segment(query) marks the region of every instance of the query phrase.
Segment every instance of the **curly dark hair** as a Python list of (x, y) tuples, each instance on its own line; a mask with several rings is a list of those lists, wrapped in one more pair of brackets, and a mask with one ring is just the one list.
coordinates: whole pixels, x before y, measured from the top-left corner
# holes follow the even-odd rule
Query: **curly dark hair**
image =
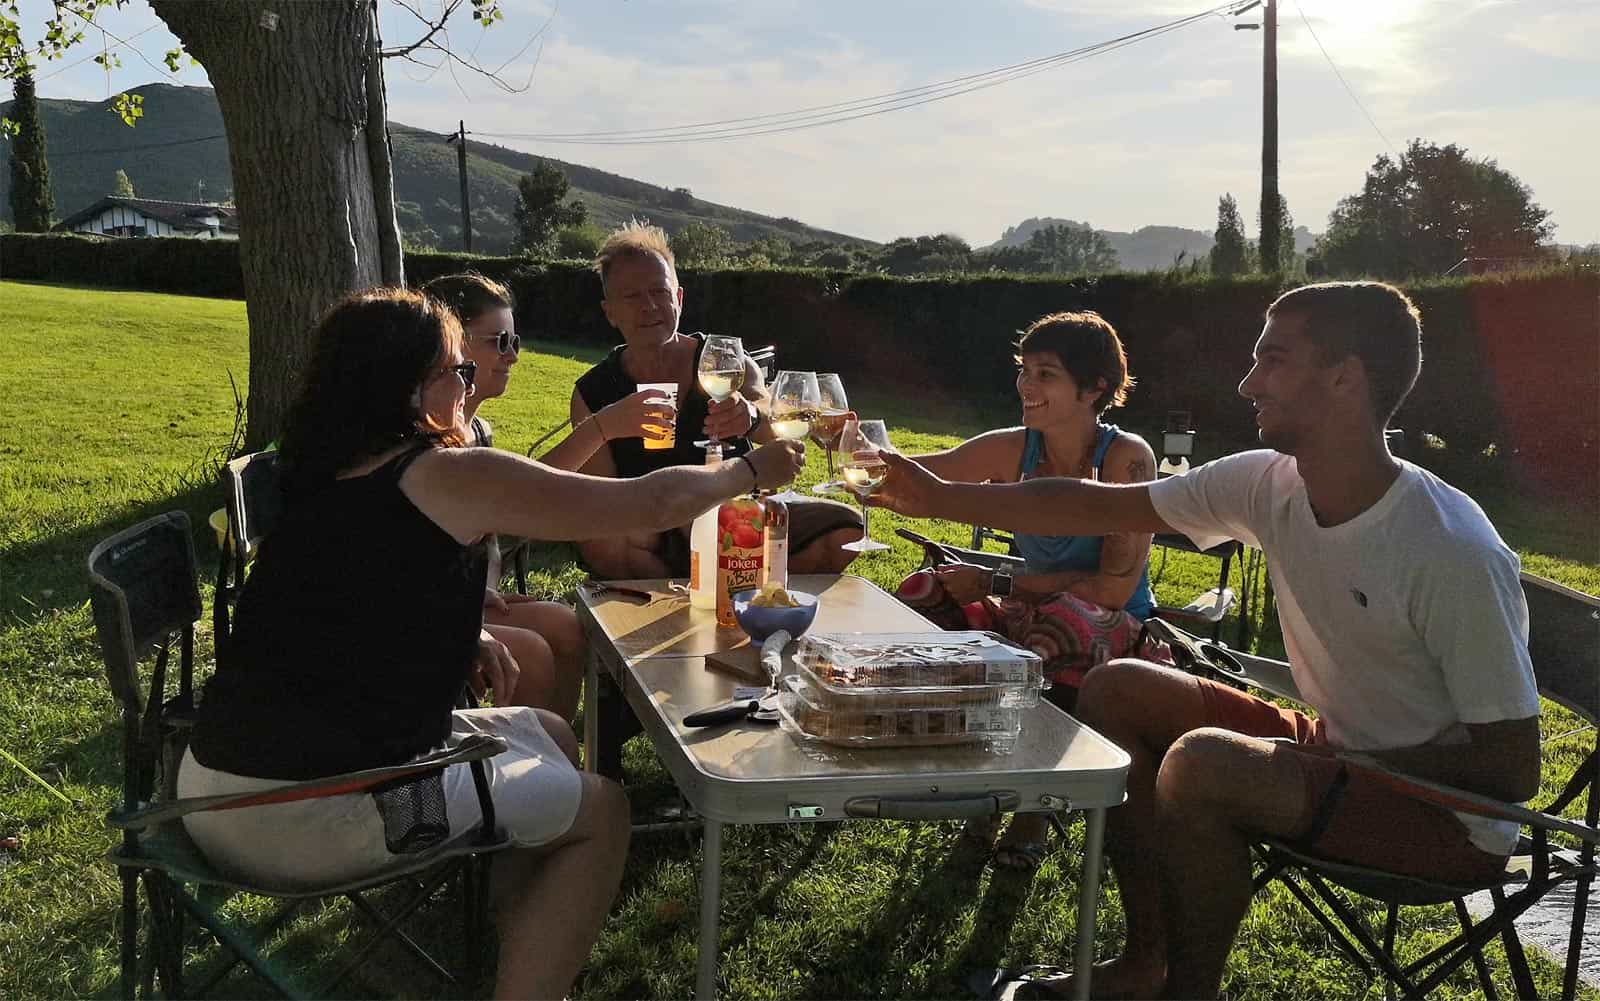
[(1102, 414), (1111, 407), (1123, 405), (1136, 380), (1129, 374), (1125, 350), (1118, 334), (1110, 323), (1093, 310), (1049, 314), (1033, 322), (1020, 335), (1015, 345), (1019, 365), (1023, 354), (1048, 352), (1055, 354), (1081, 391), (1092, 389), (1100, 379), (1105, 381), (1106, 389), (1095, 403), (1096, 414)]
[(499, 308), (514, 309), (514, 297), (507, 286), (478, 272), (468, 271), (437, 277), (421, 286), (420, 291), (439, 300), (452, 309), (463, 325), (469, 324), (483, 314)]
[(433, 298), (412, 290), (380, 287), (352, 293), (333, 305), (317, 324), (312, 355), (280, 442), (286, 500), (324, 489), (342, 471), (405, 442), (456, 447), (465, 444), (458, 429), (440, 426), (421, 411), (418, 396), (421, 385), (448, 352), (460, 349), (462, 329), (452, 310)]

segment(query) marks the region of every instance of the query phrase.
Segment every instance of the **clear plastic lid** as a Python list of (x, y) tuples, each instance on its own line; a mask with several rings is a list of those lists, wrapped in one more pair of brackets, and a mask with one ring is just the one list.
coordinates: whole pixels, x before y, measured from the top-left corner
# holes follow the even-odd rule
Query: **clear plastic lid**
[(901, 694), (899, 707), (883, 704), (887, 699), (841, 703), (828, 698), (802, 676), (785, 677), (778, 701), (780, 720), (786, 730), (801, 737), (846, 747), (936, 746), (981, 743), (996, 753), (1010, 753), (1021, 730), (1022, 709), (983, 703), (939, 704), (927, 693)]
[(860, 634), (816, 634), (800, 637), (793, 659), (805, 679), (828, 697), (845, 698), (904, 694), (910, 692), (949, 693), (963, 702), (984, 701), (1015, 708), (1035, 705), (1045, 685), (1042, 660), (1036, 653), (1018, 646), (995, 633), (978, 631), (931, 631), (927, 633)]

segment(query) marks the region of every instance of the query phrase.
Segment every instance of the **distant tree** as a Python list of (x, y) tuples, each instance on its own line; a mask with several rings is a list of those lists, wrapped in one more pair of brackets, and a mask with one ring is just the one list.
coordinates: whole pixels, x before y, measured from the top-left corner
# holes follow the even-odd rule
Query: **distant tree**
[(780, 236), (768, 235), (749, 242), (737, 251), (736, 256), (741, 263), (751, 267), (761, 267), (784, 266), (797, 263), (795, 246), (788, 240)]
[(531, 174), (519, 178), (517, 199), (514, 210), (514, 235), (512, 245), (514, 252), (532, 255), (549, 254), (554, 248), (554, 236), (562, 227), (582, 224), (587, 218), (587, 209), (580, 200), (565, 202), (570, 184), (562, 170), (545, 160), (540, 160)]
[(1465, 257), (1519, 258), (1540, 256), (1553, 228), (1544, 209), (1533, 201), (1531, 189), (1491, 159), (1476, 159), (1454, 144), (1442, 147), (1414, 139), (1397, 162), (1381, 155), (1367, 172), (1362, 191), (1342, 199), (1330, 215), (1328, 229), (1311, 251), (1318, 271), (1332, 275), (1370, 274), (1393, 278), (1443, 273)]
[(1034, 231), (1030, 235), (1025, 249), (1034, 254), (1038, 261), (1038, 271), (1054, 274), (1074, 274), (1101, 273), (1115, 270), (1118, 265), (1117, 253), (1103, 234), (1089, 227), (1052, 225)]
[(691, 222), (670, 236), (670, 245), (678, 264), (688, 267), (703, 268), (725, 267), (730, 263), (736, 249), (735, 241), (727, 231), (716, 224), (703, 222)]
[(111, 194), (118, 197), (131, 198), (136, 197), (134, 186), (125, 171), (119, 168), (114, 175)]
[(46, 157), (46, 136), (36, 97), (34, 81), (30, 73), (24, 72), (16, 77), (13, 83), (14, 101), (10, 113), (16, 130), (11, 139), (9, 200), (16, 229), (22, 232), (42, 232), (50, 230), (54, 209), (49, 167)]
[(1221, 277), (1237, 275), (1246, 271), (1248, 266), (1249, 248), (1236, 201), (1229, 192), (1219, 199), (1217, 228), (1215, 234), (1215, 242), (1210, 251), (1210, 266), (1212, 274)]
[[(1279, 231), (1278, 246), (1281, 253), (1277, 268), (1269, 268), (1266, 262), (1260, 260), (1258, 252), (1255, 256), (1260, 269), (1263, 273), (1276, 272), (1287, 274), (1295, 274), (1299, 269), (1299, 256), (1295, 251), (1294, 222), (1285, 197), (1280, 192), (1279, 199)], [(1258, 232), (1261, 222), (1258, 217)]]
[(595, 258), (604, 242), (606, 234), (596, 223), (587, 220), (581, 223), (562, 227), (555, 235), (554, 248), (555, 256), (561, 259), (591, 260)]
[(691, 208), (694, 200), (693, 192), (687, 187), (679, 187), (671, 190), (670, 202), (673, 206), (681, 208)]
[(883, 247), (874, 262), (878, 268), (889, 274), (906, 275), (964, 272), (970, 269), (973, 253), (970, 245), (960, 238), (951, 234), (898, 238)]

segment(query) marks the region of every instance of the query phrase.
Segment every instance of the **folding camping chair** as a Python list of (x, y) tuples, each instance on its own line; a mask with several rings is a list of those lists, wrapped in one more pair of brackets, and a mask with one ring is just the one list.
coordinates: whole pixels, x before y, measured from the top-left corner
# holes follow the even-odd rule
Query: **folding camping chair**
[[(1502, 875), (1481, 884), (1461, 885), (1398, 876), (1371, 868), (1326, 860), (1273, 838), (1258, 845), (1257, 891), (1276, 878), (1314, 915), (1344, 953), (1367, 973), (1382, 973), (1389, 997), (1397, 986), (1407, 998), (1422, 998), (1470, 960), (1486, 998), (1498, 997), (1482, 950), (1497, 935), (1502, 940), (1518, 998), (1538, 997), (1514, 920), (1559, 885), (1572, 881), (1575, 892), (1562, 994), (1569, 1001), (1574, 996), (1589, 893), (1595, 874), (1595, 847), (1600, 841), (1600, 753), (1593, 749), (1565, 778), (1563, 791), (1537, 811), (1376, 768), (1383, 778), (1404, 793), (1457, 810), (1516, 822), (1525, 829)], [(1600, 716), (1600, 599), (1526, 573), (1521, 576), (1530, 611), (1530, 652), (1541, 695), (1568, 708), (1592, 726)], [(1298, 700), (1299, 694), (1287, 663), (1242, 654), (1199, 640), (1159, 621), (1151, 631), (1170, 643), (1179, 666), (1258, 688), (1278, 697)], [(1416, 959), (1404, 962), (1394, 954), (1398, 914), (1401, 906), (1452, 904), (1461, 932)], [(1381, 940), (1331, 885), (1383, 903), (1386, 911)], [(1474, 924), (1464, 898), (1486, 890), (1495, 906), (1491, 914)], [(1589, 799), (1582, 824), (1557, 816), (1586, 791)], [(1566, 836), (1577, 848), (1552, 840), (1554, 834)]]
[[(95, 545), (88, 558), (92, 608), (110, 685), (123, 713), (123, 804), (107, 820), (123, 837), (109, 855), (121, 878), (121, 985), (123, 997), (151, 996), (158, 974), (166, 997), (186, 994), (183, 962), (188, 943), (187, 920), (203, 928), (221, 945), (223, 955), (195, 993), (206, 994), (241, 961), (285, 996), (329, 994), (390, 936), (453, 984), (461, 984), (487, 934), (487, 854), (509, 844), (497, 828), (482, 761), (506, 748), (498, 737), (475, 735), (446, 750), (406, 764), (282, 785), (254, 794), (176, 799), (176, 769), (187, 742), (194, 714), (193, 659), (194, 624), (202, 613), (190, 523), (182, 512), (170, 512), (142, 522)], [(223, 875), (207, 862), (189, 838), (180, 818), (191, 813), (369, 791), (387, 782), (391, 788), (456, 763), (471, 763), (484, 820), (476, 832), (341, 885), (293, 891), (254, 885)], [(314, 991), (306, 992), (264, 958), (262, 949), (303, 904), (342, 895), (376, 925), (367, 941), (352, 949), (340, 970)], [(444, 967), (398, 926), (458, 873), (464, 883), (465, 961), (458, 972)], [(220, 913), (221, 901), (237, 890), (284, 901), (274, 917), (250, 929)], [(410, 887), (405, 901), (385, 915), (363, 894), (390, 885)], [(138, 887), (143, 883), (149, 922), (144, 966), (140, 969)], [(170, 692), (167, 673), (175, 638), (178, 651), (176, 692)], [(154, 652), (147, 690), (141, 683), (140, 665)]]

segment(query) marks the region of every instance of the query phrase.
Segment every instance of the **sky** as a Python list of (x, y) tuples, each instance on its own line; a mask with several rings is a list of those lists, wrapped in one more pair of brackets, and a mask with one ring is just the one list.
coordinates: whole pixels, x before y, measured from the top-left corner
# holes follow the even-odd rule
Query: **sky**
[[(1032, 215), (1076, 219), (1110, 231), (1165, 224), (1212, 231), (1221, 194), (1235, 194), (1252, 231), (1259, 201), (1263, 34), (1233, 27), (1260, 21), (1260, 8), (1237, 18), (1208, 16), (1178, 30), (969, 94), (840, 124), (725, 141), (650, 145), (583, 145), (500, 137), (658, 129), (829, 105), (936, 83), (1099, 43), (1207, 10), (1219, 0), (565, 0), (500, 0), (506, 18), (485, 32), (458, 14), (450, 45), (499, 73), (506, 88), (469, 71), (387, 62), (390, 117), (410, 125), (451, 133), (460, 119), (480, 139), (694, 192), (695, 196), (870, 239), (948, 232), (981, 246)], [(1600, 243), (1600, 0), (1279, 0), (1280, 188), (1296, 221), (1320, 233), (1338, 199), (1359, 190), (1366, 171), (1380, 154), (1397, 155), (1412, 138), (1459, 144), (1519, 176), (1551, 216), (1560, 243)], [(39, 96), (99, 100), (150, 81), (206, 85), (202, 67), (168, 75), (160, 56), (176, 43), (142, 0), (100, 15), (122, 65), (108, 72), (86, 59), (102, 44), (96, 29), (67, 59), (38, 67)], [(415, 39), (421, 24), (395, 0), (379, 0), (386, 45)], [(25, 26), (39, 23), (49, 0), (21, 0)], [(442, 0), (406, 0), (425, 14)], [(126, 127), (108, 113), (108, 137)]]

